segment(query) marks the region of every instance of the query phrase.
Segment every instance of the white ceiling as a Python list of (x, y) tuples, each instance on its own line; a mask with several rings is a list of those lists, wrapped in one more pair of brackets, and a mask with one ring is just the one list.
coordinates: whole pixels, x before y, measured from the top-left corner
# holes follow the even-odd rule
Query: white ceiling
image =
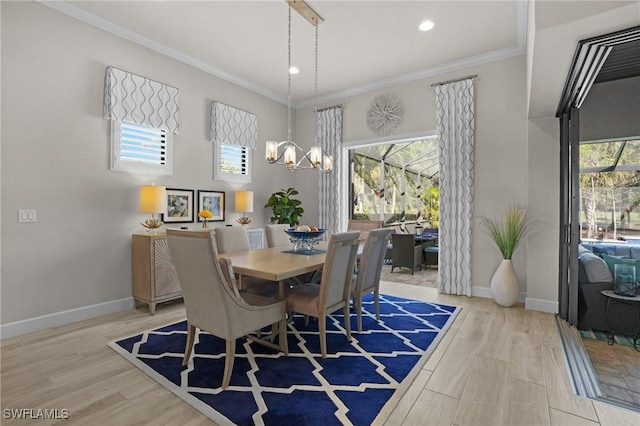
[[(527, 34), (527, 14), (530, 3), (535, 10), (533, 45), (530, 49), (531, 94), (529, 116), (553, 116), (578, 40), (640, 24), (640, 0), (534, 0), (467, 0), (362, 1), (358, 0), (306, 0), (325, 21), (319, 25), (319, 104), (347, 96), (460, 69), (482, 63), (525, 53)], [(156, 0), (152, 1), (42, 1), (48, 6), (285, 104), (287, 100), (287, 3), (283, 0), (231, 0), (186, 1)], [(293, 10), (292, 15), (292, 63), (300, 68), (301, 73), (292, 77), (292, 106), (299, 107), (314, 105), (314, 27)], [(435, 22), (435, 28), (428, 32), (418, 31), (418, 24), (427, 19)]]
[[(524, 53), (526, 18), (526, 1), (341, 1), (309, 0), (308, 4), (325, 20), (319, 27), (319, 100), (323, 101), (461, 68), (475, 64)], [(75, 1), (43, 3), (87, 22), (189, 63), (197, 67), (284, 103), (287, 98), (287, 7), (285, 0), (237, 1)], [(292, 15), (292, 63), (300, 68), (300, 74), (292, 77), (292, 104), (299, 107), (314, 103), (314, 27), (293, 10)], [(435, 28), (428, 32), (418, 31), (418, 24), (427, 19), (435, 22)]]

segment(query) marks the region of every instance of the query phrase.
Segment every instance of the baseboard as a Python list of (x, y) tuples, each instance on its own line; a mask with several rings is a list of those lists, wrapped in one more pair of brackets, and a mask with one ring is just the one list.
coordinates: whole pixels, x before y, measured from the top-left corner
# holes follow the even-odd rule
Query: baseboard
[[(524, 309), (533, 310), (555, 314), (559, 312), (559, 306), (557, 301), (527, 297), (526, 292), (521, 292), (517, 300), (518, 302), (526, 304)], [(487, 298), (492, 298), (491, 290), (489, 287), (473, 286), (472, 289), (472, 296)]]
[[(472, 296), (476, 297), (489, 298), (493, 298), (490, 287), (472, 286)], [(517, 302), (519, 302), (524, 303), (526, 298), (526, 293), (525, 292), (521, 292), (518, 297)]]
[(134, 301), (132, 297), (126, 298), (64, 311), (1, 325), (0, 328), (0, 339), (4, 339), (22, 335), (42, 330), (92, 318), (125, 310), (130, 309), (134, 307)]
[(527, 297), (525, 301), (525, 308), (528, 309), (533, 310), (555, 314), (559, 312), (559, 303), (556, 301)]

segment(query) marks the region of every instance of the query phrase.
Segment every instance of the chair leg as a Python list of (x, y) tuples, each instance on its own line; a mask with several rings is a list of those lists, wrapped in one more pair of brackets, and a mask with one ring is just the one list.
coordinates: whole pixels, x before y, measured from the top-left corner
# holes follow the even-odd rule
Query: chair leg
[(225, 389), (228, 387), (234, 363), (235, 347), (235, 338), (230, 340), (226, 340), (226, 348), (225, 365), (222, 384), (222, 388)]
[(379, 292), (377, 289), (374, 293), (374, 301), (375, 309), (376, 319), (379, 323), (380, 319), (379, 298)]
[(320, 342), (321, 354), (323, 359), (326, 358), (326, 318), (324, 314), (317, 318), (319, 319), (318, 320), (319, 336)]
[(359, 298), (355, 298), (355, 305), (357, 317), (357, 322), (358, 332), (362, 332), (362, 301), (361, 297)]
[(351, 342), (352, 340), (351, 334), (350, 317), (350, 313), (349, 311), (348, 300), (343, 309), (345, 326), (347, 334), (347, 341)]
[(309, 317), (308, 315), (304, 315), (304, 325), (307, 326), (309, 325)]
[(288, 355), (288, 351), (287, 328), (287, 320), (288, 319), (284, 318), (283, 319), (279, 321), (279, 332), (280, 348), (282, 352), (286, 355)]
[(182, 366), (186, 366), (190, 357), (194, 342), (196, 331), (196, 327), (190, 324), (187, 325), (188, 331), (186, 345), (183, 359)]

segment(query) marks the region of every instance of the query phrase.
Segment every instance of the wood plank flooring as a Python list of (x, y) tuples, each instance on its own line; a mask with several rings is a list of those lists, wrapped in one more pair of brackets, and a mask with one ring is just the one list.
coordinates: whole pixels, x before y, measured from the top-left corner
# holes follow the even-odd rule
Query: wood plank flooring
[[(568, 380), (559, 338), (552, 315), (526, 310), (520, 305), (510, 308), (502, 308), (489, 299), (437, 294), (437, 289), (411, 285), (383, 282), (382, 293), (461, 306), (462, 311), (410, 387), (387, 418), (379, 422), (389, 425), (599, 425), (640, 425), (640, 415), (611, 405), (574, 396)], [(211, 425), (211, 421), (148, 377), (105, 345), (108, 341), (185, 318), (181, 301), (160, 305), (153, 317), (144, 307), (5, 340), (0, 343), (1, 367), (1, 409), (69, 409), (68, 420), (15, 420), (0, 418), (1, 425), (52, 424), (77, 425), (190, 425)]]

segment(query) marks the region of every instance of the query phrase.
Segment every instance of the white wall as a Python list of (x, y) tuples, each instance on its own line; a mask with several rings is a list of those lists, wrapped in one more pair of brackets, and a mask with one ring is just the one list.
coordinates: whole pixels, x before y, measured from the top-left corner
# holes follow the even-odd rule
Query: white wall
[[(227, 191), (226, 222), (232, 224), (239, 215), (233, 211), (233, 191), (239, 187), (212, 179), (213, 147), (208, 138), (210, 103), (217, 100), (257, 114), (259, 147), (254, 154), (254, 182), (243, 187), (254, 191), (255, 196), (252, 226), (261, 227), (268, 221), (269, 212), (262, 207), (271, 193), (283, 187), (294, 186), (301, 191), (301, 197), (311, 219), (317, 220), (317, 175), (298, 172), (294, 175), (279, 166), (270, 166), (264, 162), (264, 140), (285, 140), (287, 123), (286, 106), (88, 25), (35, 2), (1, 2), (2, 60), (2, 274), (1, 324), (5, 325), (61, 312), (70, 319), (131, 306), (131, 233), (144, 231), (139, 224), (146, 216), (138, 212), (138, 186), (152, 182), (174, 188)], [(104, 71), (110, 65), (180, 88), (181, 133), (175, 137), (174, 176), (168, 177), (135, 175), (109, 170), (109, 124), (102, 114)], [(17, 209), (37, 209), (37, 224), (17, 223)]]
[[(493, 247), (484, 233), (480, 218), (500, 215), (505, 208), (513, 204), (527, 206), (527, 190), (528, 148), (526, 110), (526, 70), (525, 55), (515, 57), (462, 70), (345, 98), (333, 103), (344, 105), (344, 142), (366, 141), (378, 137), (366, 127), (366, 114), (370, 101), (379, 94), (388, 93), (395, 95), (404, 103), (404, 120), (392, 134), (397, 136), (433, 133), (436, 127), (435, 116), (435, 91), (430, 85), (436, 82), (476, 74), (476, 123), (475, 186), (472, 273), (475, 294), (490, 297), (489, 284), (492, 275), (501, 259), (501, 255)], [(527, 287), (527, 249), (524, 245), (516, 252), (515, 265), (523, 292)], [(297, 134), (310, 134), (313, 125), (312, 107), (297, 111)]]
[(525, 304), (527, 308), (552, 312), (558, 312), (558, 264), (559, 250), (558, 246), (559, 212), (559, 166), (560, 162), (559, 123), (557, 117), (543, 117), (529, 120), (528, 133), (529, 144), (528, 175), (529, 211), (532, 221), (527, 238), (527, 298)]
[(580, 140), (587, 141), (640, 136), (640, 77), (626, 79), (596, 84), (592, 86), (580, 110)]
[[(244, 187), (255, 191), (253, 226), (264, 226), (270, 214), (261, 208), (272, 191), (292, 186), (300, 190), (306, 212), (304, 223), (318, 223), (317, 176), (314, 172), (288, 172), (283, 167), (264, 164), (264, 141), (286, 139), (287, 107), (32, 2), (1, 2), (2, 34), (2, 241), (2, 297), (0, 322), (4, 325), (70, 310), (79, 311), (97, 304), (113, 311), (131, 303), (130, 234), (143, 230), (138, 223), (146, 217), (137, 212), (138, 185), (151, 182), (177, 188), (227, 190), (227, 223), (232, 223), (236, 216), (232, 207), (234, 186), (212, 179), (212, 146), (208, 139), (209, 104), (214, 99), (258, 114), (258, 147), (254, 155), (254, 182)], [(501, 258), (483, 232), (481, 217), (498, 215), (513, 203), (530, 206), (533, 221), (543, 228), (557, 226), (557, 161), (557, 121), (551, 117), (539, 123), (526, 121), (526, 61), (524, 55), (350, 97), (334, 102), (344, 104), (344, 143), (374, 139), (364, 120), (370, 100), (380, 93), (393, 93), (404, 102), (405, 117), (393, 135), (433, 133), (435, 126), (434, 95), (431, 83), (476, 73), (476, 128), (475, 213), (472, 269), (474, 293), (489, 297), (489, 281)], [(109, 141), (108, 123), (102, 116), (104, 67), (111, 65), (178, 87), (181, 94), (181, 134), (176, 137), (174, 176), (161, 178), (113, 172), (108, 169)], [(529, 239), (529, 243), (518, 250), (514, 263), (524, 292), (543, 304), (557, 301), (557, 237)], [(296, 112), (295, 134), (301, 146), (310, 146), (314, 127), (311, 107)], [(17, 224), (17, 209), (34, 208), (38, 210), (37, 224)]]

